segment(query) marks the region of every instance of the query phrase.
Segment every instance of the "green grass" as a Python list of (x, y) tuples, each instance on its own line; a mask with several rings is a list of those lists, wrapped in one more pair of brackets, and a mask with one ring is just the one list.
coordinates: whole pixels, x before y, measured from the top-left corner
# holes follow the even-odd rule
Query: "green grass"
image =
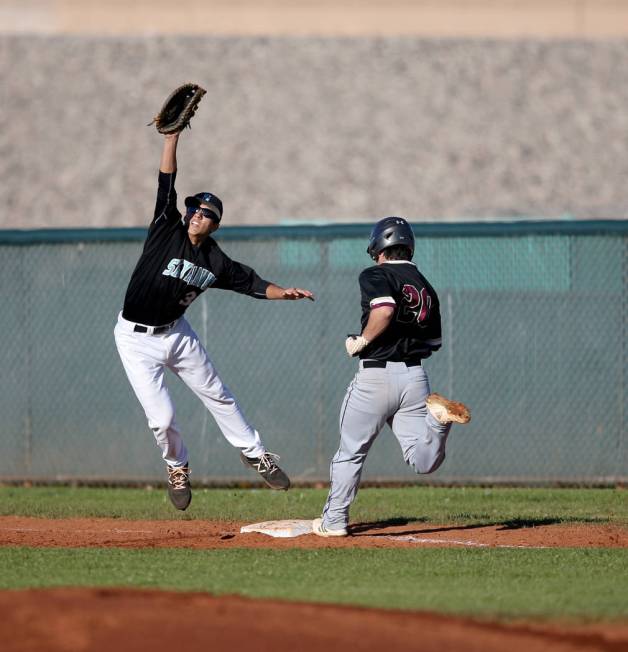
[(116, 586), (171, 589), (183, 591), (205, 591), (217, 594), (239, 594), (253, 597), (349, 604), (385, 608), (437, 611), (486, 617), (513, 618), (553, 618), (585, 620), (625, 619), (628, 615), (628, 550), (581, 549), (505, 550), (454, 550), (450, 549), (378, 550), (373, 549), (269, 550), (196, 551), (188, 550), (58, 549), (0, 548), (0, 589), (63, 586)]
[[(628, 549), (385, 549), (253, 550), (245, 549), (213, 550), (37, 549), (0, 546), (0, 589), (63, 586), (115, 586), (170, 589), (333, 603), (416, 610), (422, 609), (492, 618), (572, 618), (579, 621), (628, 618)], [(619, 489), (586, 489), (452, 488), (419, 486), (395, 489), (362, 489), (352, 511), (352, 521), (415, 521), (444, 524), (506, 524), (528, 526), (546, 523), (612, 523), (628, 527), (628, 503), (626, 492)], [(253, 521), (281, 518), (310, 518), (319, 515), (327, 494), (326, 490), (296, 488), (286, 493), (266, 490), (196, 489), (190, 510), (182, 514), (171, 507), (163, 489), (110, 489), (55, 487), (0, 487), (0, 515), (55, 517), (113, 517), (133, 519), (211, 519)]]
[[(609, 523), (628, 525), (628, 494), (622, 489), (474, 488), (417, 487), (391, 489), (368, 488), (361, 491), (351, 513), (352, 521), (374, 521), (396, 519), (440, 523), (476, 524), (519, 523), (525, 524), (570, 522)], [(288, 492), (274, 492), (264, 489), (245, 490), (223, 489), (195, 489), (191, 507), (184, 513), (172, 509), (163, 489), (40, 487), (0, 487), (0, 515), (15, 515), (59, 518), (76, 517), (112, 517), (132, 519), (209, 519), (248, 521), (287, 518), (311, 518), (319, 515), (327, 494), (325, 489), (293, 489)]]

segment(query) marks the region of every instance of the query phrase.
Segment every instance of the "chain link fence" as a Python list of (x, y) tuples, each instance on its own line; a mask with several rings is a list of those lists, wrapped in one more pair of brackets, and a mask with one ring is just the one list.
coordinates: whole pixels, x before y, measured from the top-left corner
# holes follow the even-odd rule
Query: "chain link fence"
[[(425, 363), (433, 389), (470, 405), (473, 417), (469, 427), (453, 426), (446, 462), (434, 475), (417, 477), (404, 465), (398, 443), (386, 427), (368, 457), (364, 478), (371, 481), (418, 482), (558, 482), (614, 483), (628, 478), (627, 382), (628, 366), (628, 221), (448, 224), (416, 224), (417, 247), (414, 260), (440, 294), (444, 347)], [(146, 232), (139, 229), (0, 232), (2, 261), (3, 390), (1, 394), (0, 480), (146, 482), (163, 479), (163, 463), (141, 409), (128, 383), (114, 346), (113, 327)], [(358, 273), (370, 263), (365, 251), (370, 225), (338, 225), (319, 227), (224, 227), (216, 237), (229, 256), (253, 266), (263, 278), (285, 285), (297, 285), (315, 291), (317, 302), (267, 302), (222, 291), (207, 291), (188, 310), (187, 317), (205, 343), (213, 362), (270, 450), (280, 453), (283, 465), (295, 482), (327, 481), (329, 462), (338, 445), (338, 414), (345, 390), (358, 366), (344, 352), (345, 335), (360, 328)], [(173, 375), (169, 382), (190, 456), (195, 482), (222, 483), (254, 481), (202, 405)]]

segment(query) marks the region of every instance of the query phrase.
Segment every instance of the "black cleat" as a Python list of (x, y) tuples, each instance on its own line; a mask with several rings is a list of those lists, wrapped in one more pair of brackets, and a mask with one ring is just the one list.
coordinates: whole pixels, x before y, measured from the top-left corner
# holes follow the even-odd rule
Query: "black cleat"
[(185, 466), (177, 467), (167, 465), (168, 476), (168, 495), (172, 504), (176, 509), (184, 511), (189, 505), (192, 499), (192, 495), (189, 478), (189, 468), (187, 464)]
[(243, 463), (257, 471), (265, 482), (271, 489), (286, 490), (290, 488), (290, 481), (287, 475), (281, 469), (276, 462), (280, 457), (274, 453), (266, 452), (259, 458), (249, 458), (240, 452), (240, 457)]

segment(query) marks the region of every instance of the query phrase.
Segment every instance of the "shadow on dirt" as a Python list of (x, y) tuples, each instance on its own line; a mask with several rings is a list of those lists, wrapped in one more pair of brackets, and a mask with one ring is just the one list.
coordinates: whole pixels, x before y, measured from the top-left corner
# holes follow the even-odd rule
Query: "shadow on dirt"
[[(387, 520), (374, 522), (358, 523), (349, 527), (352, 536), (387, 537), (392, 534), (397, 535), (413, 535), (452, 531), (459, 531), (470, 530), (495, 525), (494, 523), (485, 523), (465, 525), (457, 525), (434, 527), (427, 526), (422, 527), (419, 523), (428, 521), (424, 518), (396, 518)], [(402, 528), (407, 525), (409, 528)]]
[(591, 517), (573, 518), (563, 518), (556, 517), (552, 518), (514, 519), (494, 524), (497, 525), (499, 530), (504, 530), (530, 528), (541, 526), (561, 524), (575, 524), (579, 523), (584, 524), (596, 524), (609, 523), (608, 519)]
[(467, 531), (482, 528), (493, 527), (499, 530), (514, 530), (561, 524), (568, 522), (577, 523), (606, 522), (606, 519), (584, 518), (580, 519), (546, 518), (514, 519), (500, 522), (490, 521), (478, 523), (431, 527), (420, 525), (428, 520), (423, 517), (399, 517), (380, 521), (359, 523), (349, 526), (352, 536), (367, 536), (371, 537), (397, 535), (414, 535), (458, 531)]

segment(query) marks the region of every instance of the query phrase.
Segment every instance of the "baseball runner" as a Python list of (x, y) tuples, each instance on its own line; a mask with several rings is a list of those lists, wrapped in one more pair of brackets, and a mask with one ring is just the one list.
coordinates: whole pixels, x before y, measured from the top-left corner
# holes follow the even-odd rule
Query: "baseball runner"
[(114, 333), (118, 352), (131, 385), (144, 410), (167, 467), (169, 498), (176, 509), (185, 510), (191, 502), (188, 453), (175, 419), (175, 409), (165, 383), (165, 369), (170, 369), (196, 394), (213, 416), (227, 441), (239, 450), (242, 461), (257, 471), (270, 488), (287, 490), (290, 485), (289, 477), (277, 466), (278, 456), (267, 451), (258, 432), (246, 420), (232, 393), (223, 383), (198, 337), (184, 317), (185, 311), (204, 290), (214, 288), (227, 289), (259, 299), (288, 300), (315, 299), (310, 291), (293, 287), (286, 289), (262, 279), (253, 269), (228, 257), (211, 236), (219, 228), (223, 215), (222, 201), (211, 192), (202, 192), (185, 198), (186, 214), (183, 218), (177, 207), (175, 184), (177, 168), (176, 155), (179, 133), (165, 135), (159, 170), (157, 198), (154, 214), (141, 256), (132, 274)]
[(348, 336), (345, 345), (349, 356), (359, 356), (359, 370), (349, 386), (340, 412), (340, 447), (331, 462), (329, 494), (321, 517), (312, 521), (313, 532), (322, 537), (343, 537), (348, 535), (349, 511), (358, 491), (362, 469), (371, 446), (385, 424), (389, 425), (400, 444), (404, 460), (419, 474), (431, 473), (439, 468), (445, 458), (445, 446), (452, 422), (467, 423), (470, 419), (469, 410), (461, 403), (451, 401), (430, 391), (429, 381), (421, 362), (441, 347), (441, 326), (438, 295), (412, 261), (414, 250), (414, 234), (407, 221), (398, 217), (387, 217), (375, 224), (366, 251), (377, 264), (362, 271), (359, 278), (362, 313), (362, 334)]

